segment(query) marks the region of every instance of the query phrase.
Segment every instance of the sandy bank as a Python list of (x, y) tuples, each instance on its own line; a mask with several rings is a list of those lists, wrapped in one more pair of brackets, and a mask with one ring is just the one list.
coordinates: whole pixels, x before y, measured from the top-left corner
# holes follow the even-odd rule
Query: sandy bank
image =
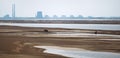
[[(0, 47), (1, 45), (0, 49), (1, 53), (0, 51), (0, 58), (11, 58), (9, 57), (13, 58), (16, 57), (21, 58), (26, 57), (31, 58), (29, 57), (34, 58), (47, 58), (45, 57), (54, 58), (65, 58), (62, 56), (51, 54), (44, 53), (42, 52), (46, 49), (37, 49), (33, 47), (34, 45), (47, 46), (57, 46), (68, 47), (81, 48), (90, 50), (99, 51), (103, 51), (119, 53), (120, 51), (120, 40), (113, 40), (116, 39), (120, 39), (119, 37), (109, 36), (97, 36), (95, 35), (91, 37), (92, 36), (86, 37), (80, 37), (80, 34), (78, 37), (73, 35), (75, 35), (75, 33), (82, 33), (93, 34), (94, 32), (94, 30), (81, 30), (67, 29), (51, 28), (31, 28), (23, 27), (7, 26), (1, 26), (0, 29)], [(118, 35), (120, 32), (116, 31), (110, 31), (112, 32), (110, 33), (114, 32), (112, 33), (115, 35), (117, 33), (114, 33), (115, 32), (117, 32)], [(57, 38), (56, 36), (57, 32), (61, 34), (61, 37), (60, 37), (58, 33), (58, 36)], [(42, 30), (47, 29), (49, 30), (49, 32), (45, 32)], [(51, 34), (54, 34), (54, 36), (50, 37), (50, 33)], [(69, 34), (66, 37), (64, 34), (63, 33)], [(35, 36), (35, 35), (39, 35), (40, 36)], [(4, 55), (8, 55), (9, 56), (4, 56)], [(63, 38), (62, 36), (63, 34), (64, 36)], [(30, 36), (25, 36), (28, 35)], [(49, 36), (45, 36), (48, 35), (49, 35)], [(112, 40), (107, 40), (110, 39)], [(104, 32), (103, 30), (102, 32)], [(72, 35), (69, 35), (70, 34)], [(69, 36), (71, 37), (68, 37)]]

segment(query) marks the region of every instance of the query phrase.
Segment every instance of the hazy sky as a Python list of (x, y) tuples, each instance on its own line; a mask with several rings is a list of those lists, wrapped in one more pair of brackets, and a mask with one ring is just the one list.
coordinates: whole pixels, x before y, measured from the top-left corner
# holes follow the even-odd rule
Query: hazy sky
[(21, 17), (28, 16), (35, 16), (36, 12), (38, 11), (42, 11), (43, 13), (43, 15), (51, 15), (49, 16), (55, 15), (55, 14), (59, 16), (62, 15), (72, 15), (70, 14), (76, 15), (74, 16), (81, 14), (79, 15), (87, 16), (91, 15), (89, 16), (120, 16), (120, 0), (0, 0), (0, 17), (6, 15), (6, 14), (10, 14), (11, 17), (12, 8), (12, 4), (14, 4), (15, 2), (16, 8), (16, 16), (23, 16)]

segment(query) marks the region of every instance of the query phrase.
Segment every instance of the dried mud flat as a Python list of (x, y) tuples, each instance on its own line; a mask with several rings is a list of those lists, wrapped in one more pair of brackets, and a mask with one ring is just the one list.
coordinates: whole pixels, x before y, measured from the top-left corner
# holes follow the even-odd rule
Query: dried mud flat
[[(98, 51), (103, 51), (119, 53), (120, 51), (120, 38), (119, 36), (120, 32), (118, 31), (98, 31), (98, 34), (94, 34), (95, 32), (95, 30), (82, 30), (68, 29), (52, 28), (33, 28), (25, 27), (9, 26), (0, 26), (0, 47), (1, 45), (0, 50), (0, 58), (49, 58), (47, 57), (52, 58), (68, 58), (66, 57), (52, 54), (44, 53), (42, 52), (46, 49), (39, 49), (34, 47), (32, 47), (37, 45), (42, 46), (57, 46), (68, 47), (77, 48), (81, 48), (89, 50)], [(45, 29), (49, 31), (47, 32), (45, 32)], [(101, 35), (102, 34), (104, 35)], [(109, 35), (111, 36), (108, 36)]]

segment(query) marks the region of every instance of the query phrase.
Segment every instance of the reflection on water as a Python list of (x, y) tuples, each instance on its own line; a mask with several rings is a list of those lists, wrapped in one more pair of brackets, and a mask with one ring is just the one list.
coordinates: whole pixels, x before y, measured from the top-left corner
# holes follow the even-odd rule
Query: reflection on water
[(0, 25), (7, 25), (18, 26), (31, 27), (44, 27), (57, 28), (64, 28), (77, 29), (94, 29), (97, 30), (95, 29), (100, 30), (120, 30), (120, 25), (118, 24), (43, 24), (29, 23), (0, 23)]
[(45, 53), (49, 53), (61, 55), (68, 57), (79, 58), (120, 58), (120, 54), (118, 53), (102, 52), (98, 52), (85, 50), (84, 49), (72, 48), (59, 47), (55, 46), (33, 46), (37, 48), (42, 48), (47, 49), (43, 52)]

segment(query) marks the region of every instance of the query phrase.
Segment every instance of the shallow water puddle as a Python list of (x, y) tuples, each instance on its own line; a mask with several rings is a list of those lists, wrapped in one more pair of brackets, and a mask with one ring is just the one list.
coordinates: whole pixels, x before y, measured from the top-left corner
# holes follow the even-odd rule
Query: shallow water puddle
[(47, 49), (43, 52), (46, 53), (56, 54), (68, 57), (79, 58), (120, 58), (120, 54), (118, 53), (104, 52), (98, 52), (86, 50), (77, 48), (68, 48), (64, 47), (52, 46), (33, 46), (37, 48), (42, 48)]

